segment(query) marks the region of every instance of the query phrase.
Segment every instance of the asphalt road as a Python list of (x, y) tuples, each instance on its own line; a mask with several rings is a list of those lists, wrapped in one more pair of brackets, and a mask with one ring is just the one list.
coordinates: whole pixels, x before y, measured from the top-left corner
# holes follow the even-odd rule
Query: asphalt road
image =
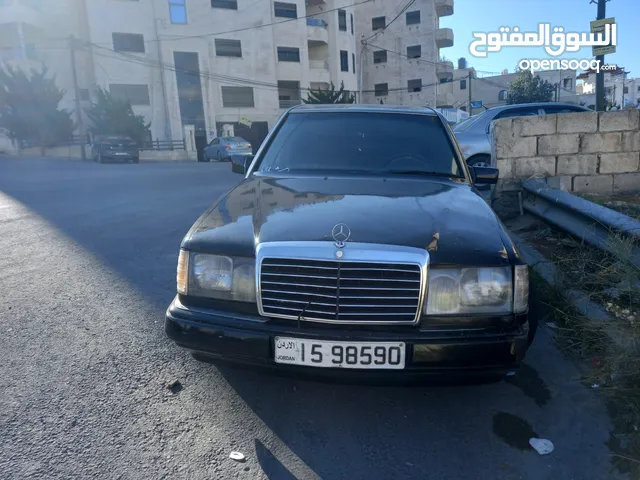
[[(578, 373), (553, 345), (548, 332), (542, 329), (517, 380), (488, 385), (456, 387), (382, 387), (317, 383), (198, 363), (164, 337), (163, 315), (175, 292), (175, 270), (180, 239), (203, 210), (239, 179), (226, 164), (167, 164), (103, 165), (60, 160), (0, 158), (0, 477), (11, 479), (38, 478), (174, 479), (407, 478), (434, 479), (614, 479), (606, 446), (611, 426), (605, 410), (592, 391), (580, 385)], [(535, 434), (553, 441), (556, 451), (544, 457), (527, 448), (527, 437)], [(183, 390), (174, 395), (162, 385), (177, 378)], [(240, 464), (228, 458), (231, 451), (241, 451), (248, 461)]]

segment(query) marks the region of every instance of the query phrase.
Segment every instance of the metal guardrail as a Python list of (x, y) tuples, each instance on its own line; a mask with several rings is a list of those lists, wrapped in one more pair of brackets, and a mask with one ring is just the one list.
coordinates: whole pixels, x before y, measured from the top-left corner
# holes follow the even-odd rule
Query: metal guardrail
[[(615, 255), (619, 254), (611, 240), (611, 234), (618, 234), (624, 237), (640, 240), (640, 222), (632, 218), (564, 191), (549, 187), (542, 179), (532, 179), (523, 182), (522, 187), (526, 194), (522, 204), (524, 210), (569, 233), (600, 249)], [(640, 267), (640, 248), (634, 248), (631, 253), (631, 261)]]
[(146, 150), (163, 150), (167, 151), (180, 150), (186, 150), (186, 143), (184, 139), (180, 140), (159, 140), (157, 139), (152, 141), (144, 142), (141, 149)]

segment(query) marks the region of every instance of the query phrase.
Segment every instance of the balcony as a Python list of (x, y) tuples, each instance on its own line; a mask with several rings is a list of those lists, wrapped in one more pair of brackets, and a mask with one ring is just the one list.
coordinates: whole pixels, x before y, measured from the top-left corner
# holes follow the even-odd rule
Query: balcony
[(328, 83), (330, 82), (330, 75), (328, 61), (318, 60), (309, 60), (309, 76), (311, 82)]
[(435, 0), (436, 13), (440, 17), (453, 15), (454, 11), (454, 0)]
[(328, 36), (329, 36), (326, 23), (323, 19), (316, 18), (311, 17), (306, 19), (307, 27), (307, 39), (310, 47), (319, 46), (323, 44), (328, 44)]
[(453, 94), (451, 93), (438, 93), (436, 96), (436, 106), (439, 107), (452, 107), (455, 102), (455, 98)]
[(445, 48), (453, 46), (454, 42), (454, 37), (453, 30), (449, 28), (441, 28), (436, 30), (435, 35), (436, 40), (436, 44), (438, 48)]
[(453, 62), (449, 61), (438, 62), (436, 69), (437, 77), (438, 79), (451, 78), (453, 77), (454, 67)]
[(0, 3), (0, 25), (13, 24), (25, 24), (41, 28), (43, 24), (42, 14), (39, 10), (41, 1), (36, 0), (2, 0)]

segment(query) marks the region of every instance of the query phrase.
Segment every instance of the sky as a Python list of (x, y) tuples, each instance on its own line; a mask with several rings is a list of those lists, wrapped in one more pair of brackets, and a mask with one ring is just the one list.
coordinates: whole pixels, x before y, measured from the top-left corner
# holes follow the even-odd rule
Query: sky
[[(588, 0), (454, 0), (454, 15), (440, 18), (440, 28), (452, 28), (454, 33), (454, 47), (440, 49), (441, 55), (454, 62), (461, 57), (465, 57), (469, 66), (474, 67), (478, 72), (478, 76), (486, 76), (493, 72), (498, 75), (504, 68), (513, 72), (521, 59), (552, 59), (542, 47), (505, 47), (499, 52), (489, 52), (486, 58), (474, 58), (468, 50), (473, 39), (472, 32), (499, 32), (500, 27), (519, 27), (521, 32), (537, 31), (538, 23), (550, 23), (552, 29), (556, 26), (564, 27), (565, 31), (582, 32), (590, 32), (590, 21), (596, 20), (597, 6)], [(605, 64), (616, 64), (630, 72), (628, 78), (640, 76), (640, 0), (610, 0), (607, 4), (607, 17), (615, 17), (618, 31), (617, 53), (605, 56)], [(558, 58), (592, 59), (591, 47), (585, 47), (578, 52), (564, 55)]]

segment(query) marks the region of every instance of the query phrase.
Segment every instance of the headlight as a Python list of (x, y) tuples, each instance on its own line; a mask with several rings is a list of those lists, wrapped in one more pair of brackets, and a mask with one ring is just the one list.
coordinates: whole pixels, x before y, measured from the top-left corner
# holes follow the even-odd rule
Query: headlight
[(513, 298), (512, 281), (512, 273), (510, 267), (492, 268), (435, 269), (429, 270), (429, 283), (425, 313), (431, 315), (479, 313), (498, 314), (512, 313)]
[(255, 258), (222, 256), (181, 251), (180, 258), (187, 257), (182, 266), (179, 261), (178, 277), (179, 281), (181, 268), (188, 270), (188, 281), (182, 292), (178, 282), (178, 292), (183, 294), (227, 300), (247, 302), (256, 302), (255, 273)]

